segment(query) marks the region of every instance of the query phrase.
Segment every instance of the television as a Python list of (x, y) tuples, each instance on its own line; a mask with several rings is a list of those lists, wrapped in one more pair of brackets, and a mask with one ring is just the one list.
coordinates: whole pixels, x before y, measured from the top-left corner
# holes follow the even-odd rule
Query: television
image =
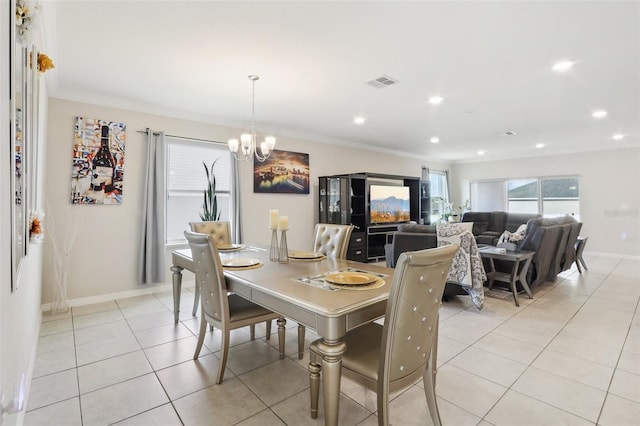
[(370, 223), (374, 225), (378, 224), (410, 222), (410, 188), (406, 186), (374, 185), (373, 183), (370, 187)]

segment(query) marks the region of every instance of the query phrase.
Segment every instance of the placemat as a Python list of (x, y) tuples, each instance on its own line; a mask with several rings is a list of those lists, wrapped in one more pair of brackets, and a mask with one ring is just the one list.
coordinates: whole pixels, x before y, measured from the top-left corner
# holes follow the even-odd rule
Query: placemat
[(348, 267), (348, 268), (341, 269), (320, 274), (311, 276), (307, 276), (294, 279), (294, 281), (299, 282), (303, 284), (308, 285), (319, 288), (329, 291), (335, 291), (343, 289), (341, 288), (335, 287), (325, 281), (324, 277), (329, 274), (351, 271), (352, 272), (358, 272), (371, 274), (376, 276), (379, 278), (385, 278), (389, 276), (386, 274), (369, 271), (357, 268)]

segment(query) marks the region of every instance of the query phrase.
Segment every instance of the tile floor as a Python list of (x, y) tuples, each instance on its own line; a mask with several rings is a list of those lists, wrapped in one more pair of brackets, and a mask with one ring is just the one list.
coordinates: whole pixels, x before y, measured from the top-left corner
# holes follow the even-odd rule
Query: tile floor
[[(278, 360), (277, 336), (266, 342), (263, 327), (255, 333), (263, 338), (250, 341), (248, 330), (233, 331), (228, 366), (223, 384), (214, 385), (219, 345), (219, 332), (209, 333), (199, 360), (192, 360), (199, 320), (191, 316), (192, 289), (183, 289), (181, 321), (173, 325), (172, 294), (168, 292), (73, 308), (68, 314), (53, 316), (44, 313), (35, 368), (24, 424), (29, 425), (322, 425), (325, 418), (309, 419), (306, 360), (296, 359), (296, 323), (289, 321), (287, 333), (287, 359)], [(585, 256), (590, 271), (579, 275), (576, 269), (564, 272), (555, 283), (547, 283), (535, 289), (533, 301), (521, 296), (521, 307), (516, 309), (510, 297), (487, 297), (483, 311), (477, 311), (464, 296), (444, 303), (441, 309), (437, 386), (440, 412), (444, 425), (637, 425), (640, 417), (640, 261)], [(339, 425), (376, 426), (375, 395), (343, 378)], [(397, 426), (429, 424), (421, 381), (404, 392), (393, 395), (390, 420)], [(308, 341), (317, 337), (309, 329)]]

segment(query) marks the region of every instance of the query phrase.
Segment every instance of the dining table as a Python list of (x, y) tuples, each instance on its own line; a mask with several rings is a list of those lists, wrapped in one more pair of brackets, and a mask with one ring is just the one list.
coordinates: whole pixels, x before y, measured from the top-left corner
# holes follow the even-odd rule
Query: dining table
[[(313, 329), (322, 339), (319, 349), (322, 357), (323, 390), (325, 425), (336, 426), (338, 422), (342, 356), (347, 348), (343, 338), (347, 332), (369, 322), (384, 317), (394, 270), (381, 265), (334, 258), (312, 253), (297, 252), (303, 254), (286, 262), (269, 261), (269, 249), (258, 245), (239, 245), (230, 251), (219, 251), (221, 262), (231, 266), (223, 268), (229, 290), (253, 302)], [(175, 322), (178, 322), (183, 269), (196, 272), (190, 249), (173, 250), (172, 260), (174, 308)], [(352, 286), (331, 284), (326, 279), (347, 274), (374, 276), (375, 281), (367, 285)], [(289, 252), (295, 257), (296, 252)], [(237, 267), (231, 265), (246, 265)]]

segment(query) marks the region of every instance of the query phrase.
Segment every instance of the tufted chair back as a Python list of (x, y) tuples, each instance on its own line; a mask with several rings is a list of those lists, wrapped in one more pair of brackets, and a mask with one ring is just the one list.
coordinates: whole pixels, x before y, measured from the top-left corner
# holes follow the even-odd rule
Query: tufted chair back
[(227, 221), (204, 221), (202, 222), (190, 222), (189, 224), (192, 232), (206, 234), (210, 234), (214, 236), (214, 240), (216, 244), (231, 244), (231, 240), (230, 223)]
[(340, 259), (344, 259), (346, 258), (350, 237), (354, 227), (353, 225), (348, 225), (328, 224), (320, 223), (315, 226), (313, 249), (314, 252), (320, 252), (324, 254), (328, 257), (332, 257)]
[(203, 315), (210, 317), (216, 321), (221, 322), (228, 319), (229, 313), (226, 283), (218, 252), (216, 247), (215, 236), (209, 234), (205, 234), (185, 231), (185, 236), (188, 241), (196, 267), (196, 285), (200, 290), (202, 299)]

